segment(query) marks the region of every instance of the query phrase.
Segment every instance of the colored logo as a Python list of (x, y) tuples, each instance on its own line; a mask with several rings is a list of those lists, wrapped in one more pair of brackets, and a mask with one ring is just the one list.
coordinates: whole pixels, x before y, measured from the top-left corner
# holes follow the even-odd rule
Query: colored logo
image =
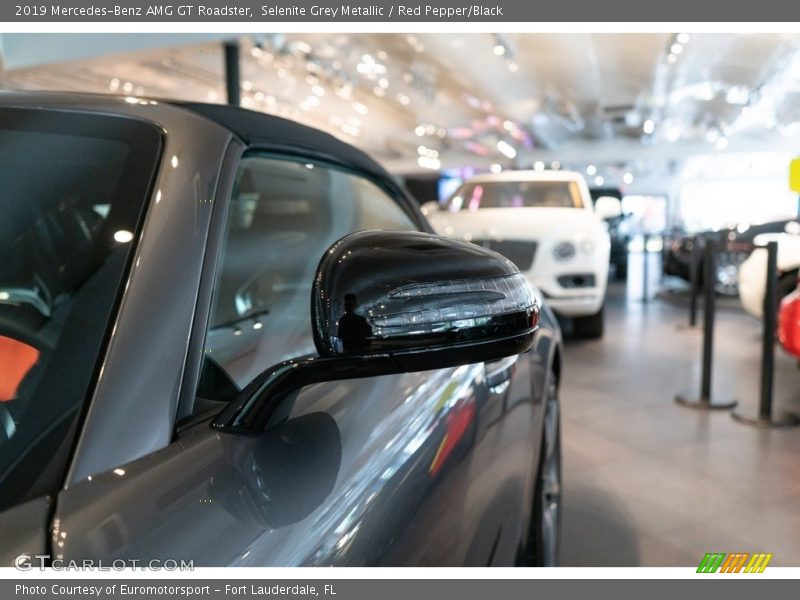
[(699, 573), (763, 573), (774, 555), (770, 553), (733, 553), (729, 554), (723, 553), (706, 553), (699, 565), (696, 572)]

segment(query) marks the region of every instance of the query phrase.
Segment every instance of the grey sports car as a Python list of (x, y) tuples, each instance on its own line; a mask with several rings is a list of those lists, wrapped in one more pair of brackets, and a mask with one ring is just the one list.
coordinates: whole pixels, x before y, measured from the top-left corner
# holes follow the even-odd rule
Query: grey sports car
[(76, 560), (184, 560), (197, 566), (366, 565), (553, 565), (557, 560), (561, 479), (558, 388), (563, 347), (556, 320), (508, 260), (484, 248), (434, 236), (415, 204), (386, 172), (366, 155), (330, 136), (289, 121), (232, 107), (173, 103), (133, 97), (6, 93), (0, 95), (0, 526), (0, 565), (20, 564), (20, 556), (42, 556), (39, 565)]

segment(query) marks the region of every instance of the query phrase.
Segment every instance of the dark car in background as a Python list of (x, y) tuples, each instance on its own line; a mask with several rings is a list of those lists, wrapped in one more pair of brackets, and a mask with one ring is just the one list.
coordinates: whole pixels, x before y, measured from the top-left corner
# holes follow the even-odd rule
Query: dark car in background
[[(614, 276), (618, 279), (627, 279), (628, 265), (628, 254), (631, 237), (628, 225), (632, 214), (621, 212), (618, 216), (606, 218), (610, 240), (610, 263), (614, 268)], [(617, 188), (591, 188), (590, 192), (594, 205), (599, 198), (607, 196), (622, 201), (622, 192)]]
[(738, 275), (740, 265), (748, 258), (753, 248), (753, 241), (757, 235), (765, 233), (782, 233), (795, 226), (800, 227), (797, 219), (787, 219), (752, 225), (745, 223), (726, 228), (698, 232), (694, 234), (676, 234), (665, 245), (663, 259), (663, 270), (665, 274), (675, 276), (688, 282), (691, 282), (691, 264), (693, 252), (696, 252), (697, 270), (701, 283), (704, 266), (703, 255), (707, 239), (714, 239), (722, 245), (716, 257), (715, 288), (718, 294), (726, 296), (738, 296)]
[(11, 565), (18, 555), (48, 554), (52, 560), (173, 558), (210, 566), (319, 565), (554, 565), (557, 556), (561, 490), (558, 386), (561, 378), (562, 338), (555, 320), (509, 260), (478, 246), (434, 236), (415, 204), (382, 168), (362, 153), (328, 135), (285, 120), (232, 107), (170, 103), (142, 98), (8, 93), (0, 97), (0, 382), (0, 564)]

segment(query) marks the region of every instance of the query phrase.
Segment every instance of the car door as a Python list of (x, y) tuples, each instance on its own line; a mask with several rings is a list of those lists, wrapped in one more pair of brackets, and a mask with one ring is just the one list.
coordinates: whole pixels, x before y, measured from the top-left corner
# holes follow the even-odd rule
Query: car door
[(284, 421), (258, 436), (213, 431), (209, 421), (238, 391), (269, 366), (286, 359), (314, 353), (310, 322), (310, 291), (317, 263), (330, 244), (350, 232), (365, 229), (417, 229), (413, 216), (379, 183), (357, 172), (303, 157), (251, 153), (240, 159), (231, 196), (224, 199), (223, 231), (218, 255), (208, 262), (214, 288), (203, 331), (202, 369), (192, 403), (176, 430), (176, 441), (160, 451), (71, 487), (59, 500), (58, 527), (68, 541), (57, 548), (57, 558), (119, 558), (193, 561), (195, 565), (407, 565), (512, 564), (527, 530), (538, 439), (540, 406), (532, 401), (529, 356), (430, 372), (394, 375), (307, 386), (283, 402)]

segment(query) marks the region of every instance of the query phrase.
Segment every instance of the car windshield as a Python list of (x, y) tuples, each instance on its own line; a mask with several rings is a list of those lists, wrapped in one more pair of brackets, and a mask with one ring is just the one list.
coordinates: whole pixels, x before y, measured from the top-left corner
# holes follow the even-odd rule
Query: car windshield
[(130, 119), (62, 111), (0, 108), (0, 271), (0, 509), (61, 485), (59, 461), (66, 462), (75, 420), (91, 387), (143, 210), (160, 151), (161, 134), (155, 126)]
[(468, 182), (459, 187), (442, 209), (453, 213), (464, 210), (474, 211), (483, 208), (557, 207), (558, 208), (584, 208), (577, 182), (573, 181), (486, 181), (482, 182)]

